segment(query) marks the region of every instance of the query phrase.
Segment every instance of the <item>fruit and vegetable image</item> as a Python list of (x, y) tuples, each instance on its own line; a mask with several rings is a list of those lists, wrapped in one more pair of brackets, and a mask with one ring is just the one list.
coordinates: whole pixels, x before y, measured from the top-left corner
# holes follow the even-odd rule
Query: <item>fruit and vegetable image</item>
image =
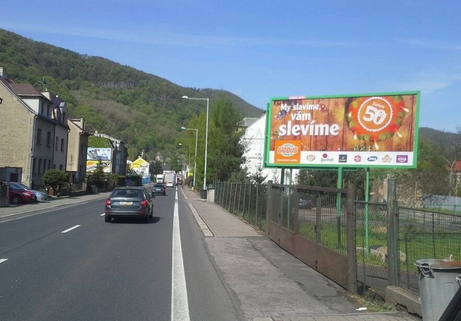
[(405, 105), (403, 96), (395, 96), (353, 97), (346, 99), (345, 113), (347, 125), (354, 135), (354, 139), (361, 141), (355, 146), (363, 146), (368, 145), (368, 150), (379, 150), (379, 143), (400, 134), (399, 131), (409, 110)]

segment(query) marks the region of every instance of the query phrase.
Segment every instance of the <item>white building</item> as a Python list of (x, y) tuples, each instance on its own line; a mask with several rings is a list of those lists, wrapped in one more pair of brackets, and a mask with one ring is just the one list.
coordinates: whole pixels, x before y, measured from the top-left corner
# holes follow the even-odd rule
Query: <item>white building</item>
[[(264, 143), (265, 137), (266, 115), (265, 113), (264, 115), (257, 119), (245, 129), (245, 134), (242, 136), (241, 143), (246, 146), (244, 156), (247, 162), (241, 166), (246, 168), (249, 175), (253, 175), (257, 173), (259, 169), (262, 169), (261, 175), (267, 176), (265, 182), (271, 180), (275, 183), (280, 183), (282, 176), (282, 169), (278, 168), (264, 168)], [(300, 169), (285, 169), (285, 184), (288, 184), (294, 181)]]

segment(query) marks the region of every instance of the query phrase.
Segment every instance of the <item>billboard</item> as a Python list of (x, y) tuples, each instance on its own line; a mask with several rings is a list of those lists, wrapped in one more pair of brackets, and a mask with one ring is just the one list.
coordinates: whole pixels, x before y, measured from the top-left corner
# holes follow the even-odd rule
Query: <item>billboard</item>
[(87, 152), (87, 160), (90, 161), (95, 161), (99, 160), (106, 161), (110, 161), (112, 157), (112, 149), (110, 148), (98, 148), (88, 147)]
[(400, 92), (398, 93), (388, 93), (314, 97), (303, 96), (272, 98), (267, 107), (266, 131), (264, 161), (266, 167), (293, 168), (324, 167), (377, 167), (400, 168), (415, 168), (417, 163), (417, 148), (420, 92)]
[(88, 147), (87, 152), (87, 165), (86, 172), (89, 173), (95, 171), (98, 166), (102, 166), (103, 172), (108, 173), (112, 173), (112, 161), (111, 163), (112, 155), (112, 148), (100, 148)]

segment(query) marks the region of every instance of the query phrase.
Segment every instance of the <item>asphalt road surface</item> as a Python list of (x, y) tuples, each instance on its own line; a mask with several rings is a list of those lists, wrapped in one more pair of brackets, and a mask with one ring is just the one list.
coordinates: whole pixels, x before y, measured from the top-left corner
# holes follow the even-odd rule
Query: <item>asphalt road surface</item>
[(73, 206), (37, 212), (30, 216), (0, 221), (0, 321), (105, 320), (161, 320), (241, 320), (242, 316), (235, 304), (232, 293), (222, 281), (207, 252), (203, 236), (186, 203), (176, 200), (175, 189), (168, 189), (167, 196), (155, 197), (154, 218), (147, 224), (133, 220), (118, 220), (112, 223), (105, 223), (103, 218), (104, 200), (99, 200)]

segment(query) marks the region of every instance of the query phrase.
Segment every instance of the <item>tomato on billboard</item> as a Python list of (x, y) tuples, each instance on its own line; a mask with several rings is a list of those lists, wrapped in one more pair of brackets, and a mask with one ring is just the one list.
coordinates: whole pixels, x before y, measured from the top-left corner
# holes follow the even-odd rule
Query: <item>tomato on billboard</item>
[(329, 167), (416, 167), (416, 160), (419, 105), (419, 92), (406, 92), (400, 93), (337, 96), (327, 97), (309, 97), (301, 96), (272, 99), (267, 111), (265, 161), (266, 167)]

